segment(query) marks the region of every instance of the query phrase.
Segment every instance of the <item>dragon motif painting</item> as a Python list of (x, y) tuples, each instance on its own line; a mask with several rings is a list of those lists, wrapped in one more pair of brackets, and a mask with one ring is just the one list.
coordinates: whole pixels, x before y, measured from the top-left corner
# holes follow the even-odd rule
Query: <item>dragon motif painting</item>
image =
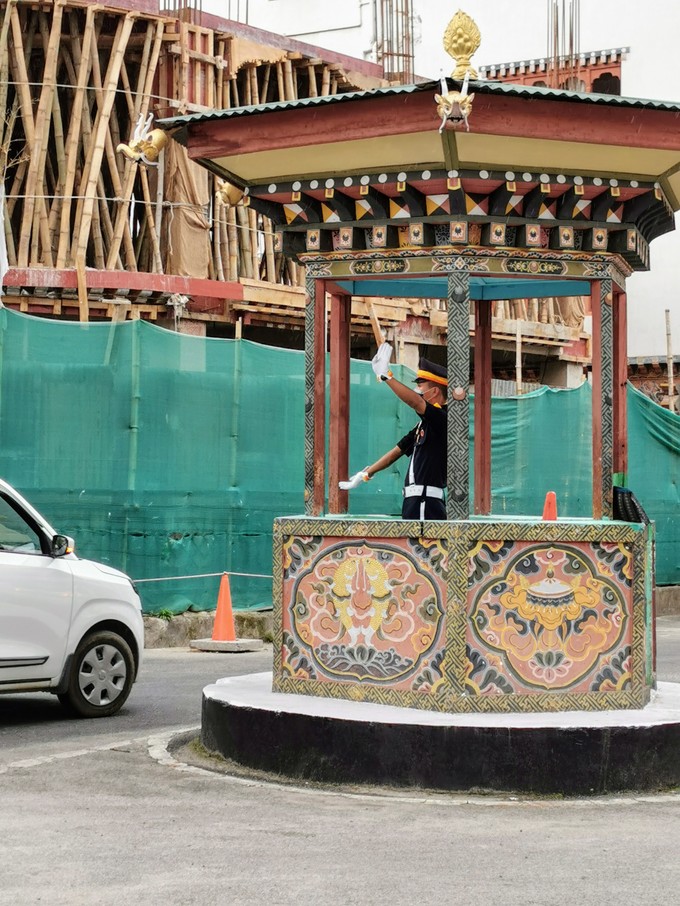
[(365, 539), (298, 538), (289, 538), (284, 547), (284, 574), (285, 598), (291, 604), (283, 616), (283, 666), (293, 677), (321, 681), (358, 681), (394, 689), (430, 691), (441, 676), (440, 666), (445, 646), (446, 553), (440, 542), (404, 538), (378, 542)]

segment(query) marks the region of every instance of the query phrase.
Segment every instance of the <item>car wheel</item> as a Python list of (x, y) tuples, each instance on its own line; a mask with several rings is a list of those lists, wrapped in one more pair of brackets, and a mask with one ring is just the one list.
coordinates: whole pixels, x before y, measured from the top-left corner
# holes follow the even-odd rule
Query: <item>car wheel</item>
[(128, 698), (134, 679), (134, 661), (129, 645), (122, 637), (110, 631), (100, 631), (87, 636), (79, 644), (73, 659), (67, 692), (58, 696), (62, 704), (82, 717), (104, 717), (117, 713)]

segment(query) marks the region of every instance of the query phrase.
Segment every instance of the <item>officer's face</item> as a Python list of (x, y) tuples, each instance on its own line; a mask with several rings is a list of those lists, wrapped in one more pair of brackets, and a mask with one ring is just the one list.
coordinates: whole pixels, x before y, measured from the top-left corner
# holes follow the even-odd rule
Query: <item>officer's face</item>
[(439, 388), (438, 385), (428, 381), (421, 381), (418, 386), (418, 391), (425, 401), (432, 404), (434, 402), (438, 400), (438, 392)]

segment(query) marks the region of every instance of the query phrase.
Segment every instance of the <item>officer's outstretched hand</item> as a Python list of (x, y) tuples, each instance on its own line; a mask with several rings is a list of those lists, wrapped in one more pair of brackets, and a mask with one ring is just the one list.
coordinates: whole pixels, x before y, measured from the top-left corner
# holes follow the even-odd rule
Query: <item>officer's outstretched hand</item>
[(363, 482), (369, 480), (369, 476), (367, 471), (361, 471), (353, 475), (346, 481), (339, 481), (339, 487), (344, 490), (352, 489), (358, 487)]
[(392, 347), (388, 342), (383, 342), (378, 348), (376, 355), (372, 358), (372, 367), (377, 378), (387, 374), (389, 370), (389, 365), (392, 354)]

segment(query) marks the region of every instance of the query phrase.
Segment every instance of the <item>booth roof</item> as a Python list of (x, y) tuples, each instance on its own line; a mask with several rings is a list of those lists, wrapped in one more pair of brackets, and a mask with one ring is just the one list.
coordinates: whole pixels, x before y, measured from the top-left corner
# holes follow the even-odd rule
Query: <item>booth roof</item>
[[(439, 131), (440, 122), (433, 95), (442, 91), (441, 80), (194, 114), (159, 120), (188, 151), (190, 156), (230, 182), (250, 187), (328, 175), (350, 177), (354, 174), (425, 170), (485, 171), (508, 170), (522, 174), (574, 174), (609, 179), (629, 179), (660, 184), (674, 210), (680, 209), (680, 136), (677, 125), (680, 103), (583, 93), (499, 82), (473, 81), (468, 91), (475, 96), (468, 129), (461, 125)], [(460, 89), (462, 83), (447, 78), (447, 89)]]
[[(157, 125), (169, 130), (189, 124), (251, 115), (282, 110), (321, 106), (352, 101), (422, 92), (440, 92), (441, 80), (433, 80), (412, 85), (403, 85), (283, 101), (196, 113), (158, 120)], [(660, 110), (675, 112), (680, 112), (680, 103), (594, 93), (588, 93), (491, 81), (470, 81), (469, 93), (482, 94), (497, 94), (506, 96), (581, 102), (587, 104)], [(447, 78), (448, 89), (455, 90), (461, 87), (461, 82)]]

